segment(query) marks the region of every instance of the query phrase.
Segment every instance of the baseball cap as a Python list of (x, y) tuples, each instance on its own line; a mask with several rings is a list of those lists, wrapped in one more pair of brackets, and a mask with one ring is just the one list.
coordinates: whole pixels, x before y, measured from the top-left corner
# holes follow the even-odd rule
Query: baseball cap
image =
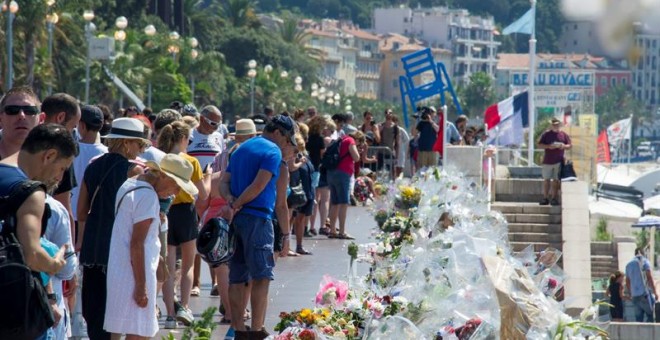
[(295, 124), (291, 117), (283, 115), (276, 115), (270, 120), (275, 124), (283, 128), (286, 132), (286, 133), (289, 138), (292, 145), (297, 146), (297, 141), (296, 143), (295, 135), (296, 129)]
[(97, 106), (91, 105), (83, 105), (81, 108), (81, 121), (85, 123), (89, 127), (95, 129), (102, 127), (104, 122), (103, 113)]
[(561, 124), (561, 121), (557, 118), (553, 117), (550, 121), (552, 125), (556, 125)]

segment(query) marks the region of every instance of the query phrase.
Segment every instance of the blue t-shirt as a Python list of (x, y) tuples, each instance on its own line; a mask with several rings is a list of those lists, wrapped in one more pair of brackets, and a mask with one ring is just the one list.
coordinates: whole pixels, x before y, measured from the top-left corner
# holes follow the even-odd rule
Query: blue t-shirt
[(10, 193), (16, 185), (28, 179), (27, 175), (18, 167), (2, 164), (0, 164), (0, 196), (6, 196), (10, 194)]
[(278, 146), (274, 143), (262, 137), (255, 137), (241, 144), (241, 146), (234, 151), (232, 155), (226, 171), (231, 174), (231, 179), (230, 188), (232, 196), (237, 197), (254, 181), (259, 170), (263, 169), (271, 173), (272, 177), (262, 192), (254, 199), (243, 206), (243, 212), (256, 216), (270, 219), (274, 209), (276, 198), (276, 183), (282, 158), (281, 152)]
[[(645, 258), (640, 256), (636, 256), (626, 265), (625, 274), (629, 278), (631, 285), (630, 290), (631, 296), (635, 297), (642, 296), (646, 294), (645, 285), (644, 283), (647, 279), (645, 272), (650, 270), (650, 265), (649, 261)], [(640, 266), (644, 272), (645, 273), (641, 273)], [(642, 261), (641, 267), (640, 265), (640, 261)]]

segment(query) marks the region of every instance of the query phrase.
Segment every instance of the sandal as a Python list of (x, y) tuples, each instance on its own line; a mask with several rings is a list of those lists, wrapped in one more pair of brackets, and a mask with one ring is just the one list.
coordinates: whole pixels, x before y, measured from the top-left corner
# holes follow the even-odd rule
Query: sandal
[(310, 228), (309, 233), (314, 236), (318, 235), (318, 233), (316, 229), (311, 229)]
[(339, 239), (350, 240), (354, 240), (355, 238), (350, 235), (349, 235), (345, 233), (341, 234), (337, 234), (337, 237), (335, 237)]
[(289, 250), (288, 255), (290, 257), (295, 257), (300, 256), (297, 253), (292, 250)]
[(220, 322), (220, 324), (231, 324), (231, 320), (227, 319), (223, 316)]
[(296, 253), (300, 254), (301, 255), (312, 255), (312, 253), (308, 251), (301, 247), (300, 247), (296, 249)]
[(338, 239), (340, 238), (338, 234), (334, 233), (328, 233), (327, 236), (329, 239)]
[(326, 227), (322, 227), (321, 229), (320, 227), (318, 234), (323, 235), (328, 235), (329, 233), (329, 229)]
[(250, 310), (246, 308), (244, 315), (244, 320), (252, 319), (251, 318), (251, 314)]
[(198, 287), (194, 287), (191, 289), (190, 296), (193, 296), (198, 297), (200, 294), (200, 288)]

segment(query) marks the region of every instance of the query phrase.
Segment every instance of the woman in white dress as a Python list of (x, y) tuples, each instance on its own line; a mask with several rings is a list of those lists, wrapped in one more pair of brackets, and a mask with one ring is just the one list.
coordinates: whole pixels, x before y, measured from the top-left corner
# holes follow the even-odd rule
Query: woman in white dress
[(107, 277), (107, 296), (104, 329), (112, 334), (112, 339), (119, 339), (124, 333), (127, 339), (146, 339), (155, 336), (158, 330), (158, 321), (156, 317), (156, 272), (158, 265), (160, 244), (158, 236), (160, 223), (158, 197), (168, 197), (177, 193), (181, 189), (193, 195), (198, 194), (195, 185), (190, 181), (193, 171), (192, 164), (178, 155), (168, 154), (158, 164), (148, 161), (149, 172), (127, 180), (117, 192), (115, 208), (116, 213), (111, 240)]

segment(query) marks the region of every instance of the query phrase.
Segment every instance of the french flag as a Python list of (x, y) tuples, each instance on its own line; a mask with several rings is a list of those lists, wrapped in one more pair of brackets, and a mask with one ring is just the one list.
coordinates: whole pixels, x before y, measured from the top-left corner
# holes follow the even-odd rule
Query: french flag
[(502, 101), (487, 108), (484, 115), (484, 122), (488, 127), (488, 144), (507, 145), (522, 145), (524, 138), (524, 128), (529, 126), (528, 92), (524, 91), (511, 97), (509, 97)]

